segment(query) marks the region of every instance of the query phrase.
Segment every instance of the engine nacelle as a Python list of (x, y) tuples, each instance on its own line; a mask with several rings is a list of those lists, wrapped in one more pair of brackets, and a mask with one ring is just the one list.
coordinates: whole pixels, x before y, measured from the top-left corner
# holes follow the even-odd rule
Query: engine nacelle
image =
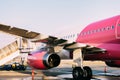
[(120, 60), (116, 60), (112, 61), (105, 61), (106, 65), (112, 67), (120, 67)]
[(36, 69), (49, 69), (55, 67), (57, 67), (60, 63), (60, 58), (57, 54), (53, 53), (49, 53), (46, 51), (35, 51), (37, 52), (32, 52), (32, 53), (28, 55), (28, 64), (32, 67)]
[(67, 50), (62, 49), (58, 54), (59, 55), (61, 59), (72, 59), (73, 57), (73, 51)]

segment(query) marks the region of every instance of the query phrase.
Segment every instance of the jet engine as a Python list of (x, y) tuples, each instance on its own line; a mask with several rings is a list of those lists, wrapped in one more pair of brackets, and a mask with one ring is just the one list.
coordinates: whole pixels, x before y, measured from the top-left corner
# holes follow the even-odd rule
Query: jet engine
[(120, 67), (120, 60), (114, 60), (112, 61), (105, 61), (106, 65), (110, 66), (111, 67)]
[(49, 53), (48, 51), (44, 50), (41, 50), (33, 52), (28, 55), (28, 64), (32, 67), (36, 69), (49, 69), (55, 67), (57, 67), (60, 63), (60, 57), (55, 53)]
[(71, 50), (72, 51), (63, 49), (57, 54), (59, 55), (61, 59), (72, 59), (73, 57), (73, 51)]

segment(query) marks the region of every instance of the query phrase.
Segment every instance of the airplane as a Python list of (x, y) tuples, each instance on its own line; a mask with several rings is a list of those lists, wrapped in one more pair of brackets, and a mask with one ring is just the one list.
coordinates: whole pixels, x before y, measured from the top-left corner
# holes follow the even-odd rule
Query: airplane
[[(34, 43), (42, 43), (46, 44), (45, 46), (35, 51), (29, 53), (28, 56), (28, 63), (32, 68), (37, 69), (42, 69), (40, 70), (48, 69), (56, 67), (60, 64), (61, 59), (65, 58), (72, 59), (74, 63), (73, 64), (73, 69), (72, 73), (73, 77), (74, 80), (89, 80), (93, 77), (92, 70), (89, 66), (84, 66), (83, 62), (88, 60), (91, 61), (100, 60), (105, 62), (106, 64), (107, 65), (111, 67), (120, 67), (120, 45), (119, 46), (120, 40), (120, 15), (118, 15), (116, 16), (92, 23), (87, 26), (78, 34), (63, 35), (65, 36), (61, 37), (62, 38), (54, 36), (46, 35), (36, 32), (30, 31), (23, 29), (18, 28), (9, 26), (9, 25), (0, 24), (0, 31), (14, 35), (22, 37), (29, 40)], [(73, 38), (77, 35), (77, 39), (74, 41), (70, 41), (69, 38)]]

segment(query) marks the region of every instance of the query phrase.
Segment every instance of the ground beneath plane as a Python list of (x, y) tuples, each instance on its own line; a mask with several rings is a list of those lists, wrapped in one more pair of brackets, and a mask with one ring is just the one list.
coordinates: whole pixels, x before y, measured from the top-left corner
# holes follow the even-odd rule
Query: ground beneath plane
[[(61, 65), (58, 67), (48, 70), (35, 70), (35, 75), (34, 80), (73, 80), (72, 77), (72, 70), (71, 66), (72, 66), (70, 61), (63, 61)], [(106, 65), (102, 62), (86, 62), (85, 65), (88, 66), (88, 65), (91, 66), (91, 67), (93, 71), (93, 78), (90, 80), (120, 80), (120, 70), (119, 68), (115, 68), (107, 67), (106, 66)], [(1, 69), (0, 74), (0, 80), (32, 80), (31, 72), (31, 68), (28, 67), (26, 71), (2, 71)], [(105, 68), (105, 66), (106, 68), (106, 73), (104, 72)]]
[[(35, 71), (35, 75), (34, 80), (73, 80), (72, 77), (72, 73), (71, 75), (72, 71), (72, 68), (64, 67), (62, 68), (55, 68), (48, 70), (37, 70)], [(93, 69), (93, 75), (94, 73), (93, 79), (90, 80), (120, 80), (120, 72), (119, 68), (108, 68), (107, 73), (104, 73), (103, 68), (103, 67), (95, 67), (91, 68)], [(0, 80), (32, 80), (31, 73), (31, 69), (29, 69), (25, 71), (0, 71)]]

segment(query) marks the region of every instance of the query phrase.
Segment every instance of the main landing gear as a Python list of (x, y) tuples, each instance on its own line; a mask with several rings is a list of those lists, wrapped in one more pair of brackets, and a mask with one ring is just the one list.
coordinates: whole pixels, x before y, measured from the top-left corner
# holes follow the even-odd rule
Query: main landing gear
[[(73, 69), (72, 76), (73, 74), (73, 80), (90, 80), (92, 77), (92, 71), (90, 67), (86, 66), (83, 67), (83, 61), (84, 55), (83, 57), (81, 49), (78, 49), (74, 51), (73, 55), (73, 59), (74, 63), (75, 63), (77, 64), (73, 66), (75, 66)], [(79, 53), (78, 54), (78, 52), (79, 52)]]
[(86, 66), (84, 68), (83, 66), (83, 70), (81, 67), (76, 67), (74, 68), (72, 73), (73, 77), (74, 80), (90, 80), (92, 77), (92, 71), (90, 67)]

